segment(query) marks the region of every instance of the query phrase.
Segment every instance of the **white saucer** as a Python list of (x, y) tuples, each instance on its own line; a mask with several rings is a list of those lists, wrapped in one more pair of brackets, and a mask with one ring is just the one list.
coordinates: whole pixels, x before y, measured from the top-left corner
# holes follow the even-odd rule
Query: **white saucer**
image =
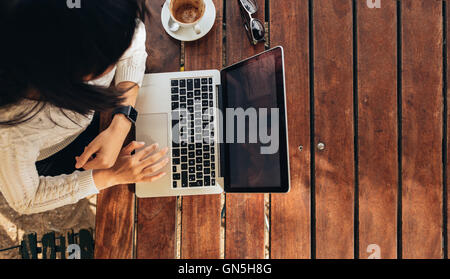
[(170, 31), (168, 25), (170, 17), (170, 12), (168, 8), (167, 3), (165, 3), (162, 9), (161, 16), (162, 25), (167, 33), (172, 37), (178, 40), (183, 41), (192, 41), (197, 40), (201, 38), (207, 34), (212, 28), (215, 22), (216, 16), (216, 12), (214, 3), (210, 0), (205, 0), (205, 13), (203, 17), (199, 23), (201, 29), (201, 33), (197, 34), (192, 27), (186, 28), (182, 27), (176, 32)]

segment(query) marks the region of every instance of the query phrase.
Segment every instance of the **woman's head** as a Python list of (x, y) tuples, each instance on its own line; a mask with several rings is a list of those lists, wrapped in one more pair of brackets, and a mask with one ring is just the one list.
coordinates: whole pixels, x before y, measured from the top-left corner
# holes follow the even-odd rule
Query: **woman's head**
[(69, 8), (66, 0), (0, 0), (0, 33), (2, 37), (2, 43), (0, 47), (0, 106), (13, 104), (27, 97), (30, 91), (37, 92), (40, 101), (77, 112), (85, 114), (92, 110), (100, 111), (114, 107), (120, 103), (120, 93), (116, 91), (87, 85), (86, 81), (102, 75), (115, 64), (131, 44), (135, 29), (138, 10), (136, 0), (81, 0), (81, 8)]

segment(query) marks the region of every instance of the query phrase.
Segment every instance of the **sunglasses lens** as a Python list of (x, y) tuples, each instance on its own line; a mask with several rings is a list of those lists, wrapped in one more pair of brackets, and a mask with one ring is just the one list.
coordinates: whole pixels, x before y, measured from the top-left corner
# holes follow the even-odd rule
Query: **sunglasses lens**
[(252, 14), (256, 13), (258, 8), (257, 9), (257, 4), (252, 0), (240, 0), (240, 1), (242, 5), (248, 12)]
[(255, 40), (260, 41), (264, 39), (265, 33), (264, 27), (260, 21), (258, 20), (252, 20), (251, 27), (252, 33)]

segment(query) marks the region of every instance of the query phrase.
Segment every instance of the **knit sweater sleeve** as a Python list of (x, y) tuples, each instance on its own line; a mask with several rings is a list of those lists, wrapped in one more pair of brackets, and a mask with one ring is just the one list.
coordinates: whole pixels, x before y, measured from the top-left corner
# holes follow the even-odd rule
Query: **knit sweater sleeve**
[(29, 143), (23, 144), (14, 144), (10, 145), (6, 148), (0, 148), (0, 190), (3, 194), (9, 205), (20, 214), (31, 214), (38, 213), (50, 210), (66, 205), (75, 203), (80, 200), (94, 194), (99, 194), (93, 179), (92, 171), (77, 171), (69, 175), (63, 175), (52, 177), (39, 177), (36, 167), (35, 162), (39, 154), (38, 148)]
[(146, 30), (145, 26), (141, 20), (137, 20), (137, 25), (133, 40), (131, 45), (121, 58), (117, 64), (117, 68), (115, 78), (115, 83), (116, 85), (122, 82), (128, 81), (129, 82), (133, 82), (137, 84), (141, 87), (146, 67), (147, 52), (146, 51)]

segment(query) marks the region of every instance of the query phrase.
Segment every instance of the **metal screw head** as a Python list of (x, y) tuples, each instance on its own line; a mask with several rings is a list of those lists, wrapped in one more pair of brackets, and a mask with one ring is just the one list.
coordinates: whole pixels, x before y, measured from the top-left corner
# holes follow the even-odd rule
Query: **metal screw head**
[(303, 146), (301, 145), (298, 147), (299, 151), (303, 151)]
[(318, 150), (322, 151), (323, 150), (325, 149), (325, 144), (321, 142), (319, 142), (317, 146)]

